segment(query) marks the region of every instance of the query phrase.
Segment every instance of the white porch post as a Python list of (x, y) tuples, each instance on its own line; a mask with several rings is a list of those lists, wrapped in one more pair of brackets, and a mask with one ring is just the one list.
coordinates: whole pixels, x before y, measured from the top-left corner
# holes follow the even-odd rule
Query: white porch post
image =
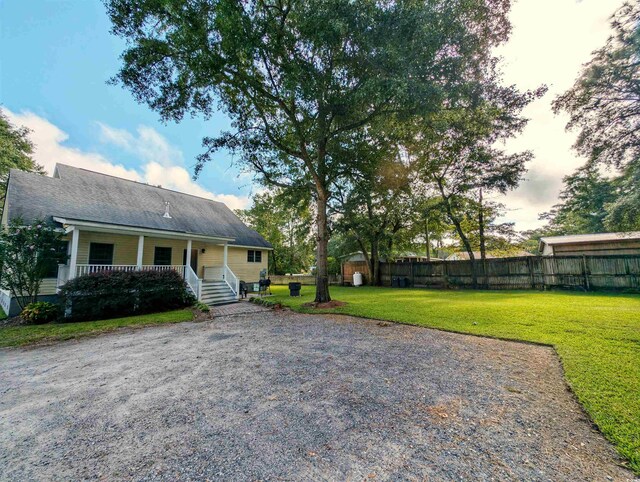
[(228, 244), (226, 243), (224, 244), (223, 257), (223, 263), (225, 267), (228, 265)]
[(185, 275), (187, 271), (191, 266), (191, 257), (192, 245), (192, 241), (190, 238), (187, 242), (186, 254), (185, 273)]
[(137, 268), (139, 271), (142, 267), (143, 263), (144, 241), (144, 236), (140, 235), (138, 240), (137, 257)]
[(71, 248), (68, 279), (72, 279), (76, 277), (77, 267), (77, 259), (79, 240), (79, 228), (74, 226), (71, 231)]

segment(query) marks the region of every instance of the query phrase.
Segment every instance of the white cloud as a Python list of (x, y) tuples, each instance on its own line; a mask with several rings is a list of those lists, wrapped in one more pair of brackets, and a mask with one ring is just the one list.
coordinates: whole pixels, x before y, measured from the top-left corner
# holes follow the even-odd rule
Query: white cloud
[(545, 83), (550, 87), (547, 95), (527, 108), (524, 114), (532, 120), (521, 136), (508, 143), (509, 150), (532, 150), (536, 158), (530, 163), (526, 179), (518, 189), (501, 200), (509, 209), (504, 219), (516, 222), (517, 229), (530, 229), (544, 224), (538, 220), (538, 213), (548, 210), (556, 201), (562, 186), (562, 178), (584, 164), (585, 159), (580, 158), (570, 149), (577, 134), (565, 132), (566, 115), (555, 116), (551, 110), (551, 103), (555, 97), (570, 88), (579, 74), (582, 65), (591, 58), (591, 52), (602, 46), (610, 33), (609, 18), (624, 0), (535, 0), (522, 0), (513, 4), (510, 16), (513, 27), (512, 38), (497, 52), (504, 57), (503, 68), (505, 83), (515, 84), (522, 89), (532, 89)]
[(164, 166), (183, 165), (184, 163), (182, 152), (178, 149), (170, 145), (168, 141), (152, 128), (143, 125), (137, 128), (137, 137), (133, 135), (127, 130), (114, 128), (100, 122), (97, 122), (100, 129), (100, 138), (104, 142), (116, 145), (133, 154), (144, 161), (158, 163)]
[(64, 145), (69, 139), (69, 135), (44, 118), (30, 112), (15, 113), (3, 107), (3, 111), (13, 125), (27, 127), (32, 131), (30, 137), (35, 146), (34, 158), (39, 164), (43, 165), (48, 173), (52, 175), (56, 162), (154, 185), (161, 185), (166, 188), (222, 202), (232, 209), (246, 208), (249, 204), (249, 197), (230, 194), (214, 194), (193, 181), (189, 172), (183, 166), (183, 154), (156, 131), (150, 127), (142, 126), (137, 129), (137, 137), (124, 129), (118, 129), (99, 123), (101, 131), (100, 137), (103, 142), (112, 144), (138, 156), (143, 161), (140, 169), (131, 169), (111, 161), (98, 153), (88, 152)]

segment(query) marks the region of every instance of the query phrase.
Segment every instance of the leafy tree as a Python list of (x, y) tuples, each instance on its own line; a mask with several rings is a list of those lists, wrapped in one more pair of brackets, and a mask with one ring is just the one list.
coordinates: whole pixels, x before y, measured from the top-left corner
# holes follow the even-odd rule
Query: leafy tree
[(573, 87), (556, 99), (553, 104), (554, 112), (566, 111), (570, 117), (567, 128), (579, 132), (574, 148), (591, 162), (601, 163), (608, 166), (623, 167), (640, 159), (640, 21), (640, 2), (626, 2), (612, 17), (611, 23), (614, 33), (602, 48), (595, 51), (592, 58), (583, 68)]
[(549, 234), (561, 235), (605, 232), (607, 228), (605, 223), (608, 213), (608, 204), (614, 202), (617, 197), (615, 180), (605, 178), (593, 164), (588, 164), (571, 175), (567, 176), (563, 179), (565, 187), (560, 194), (561, 203), (557, 204), (549, 212), (541, 214), (541, 219), (549, 220), (546, 230)]
[(34, 149), (33, 144), (29, 138), (30, 131), (25, 127), (16, 127), (11, 124), (7, 116), (0, 109), (0, 197), (5, 198), (6, 186), (10, 170), (13, 168), (33, 172), (44, 173), (44, 168), (36, 163), (32, 157)]
[(160, 113), (162, 119), (180, 121), (185, 114), (209, 116), (219, 107), (233, 120), (233, 131), (203, 140), (206, 150), (199, 158), (196, 175), (217, 150), (225, 148), (239, 154), (240, 161), (255, 170), (266, 185), (306, 190), (313, 196), (316, 210), (317, 260), (316, 302), (330, 301), (327, 272), (328, 208), (336, 184), (340, 184), (344, 156), (337, 154), (349, 148), (350, 135), (380, 119), (403, 118), (419, 112), (434, 112), (475, 85), (475, 73), (483, 69), (493, 47), (506, 39), (510, 29), (507, 14), (510, 2), (502, 0), (469, 0), (454, 3), (448, 0), (381, 2), (370, 0), (249, 0), (241, 3), (236, 0), (105, 0), (115, 34), (129, 41), (117, 80), (133, 92), (134, 97)]
[(268, 241), (273, 245), (274, 249), (270, 254), (271, 259), (269, 265), (270, 272), (274, 274), (299, 273), (308, 271), (313, 261), (313, 252), (314, 246), (311, 228), (313, 217), (307, 201), (286, 196), (280, 190), (254, 195), (253, 204), (249, 209), (235, 211), (243, 221), (261, 234)]
[(14, 218), (9, 223), (6, 229), (0, 232), (0, 262), (2, 269), (0, 276), (0, 286), (4, 289), (9, 290), (16, 299), (21, 309), (30, 303), (36, 302), (42, 280), (55, 270), (58, 264), (64, 263), (67, 257), (65, 242), (61, 240), (62, 234), (53, 227), (41, 220), (37, 220), (30, 224), (25, 224), (21, 218)]
[(334, 230), (342, 232), (355, 239), (357, 246), (367, 261), (372, 284), (381, 285), (380, 256), (390, 256), (395, 238), (399, 231), (407, 227), (410, 221), (410, 205), (412, 201), (410, 168), (400, 158), (397, 146), (383, 138), (374, 139), (367, 135), (353, 141), (350, 155), (354, 156), (356, 162), (344, 164), (350, 167), (347, 171), (345, 184), (336, 188), (336, 192), (333, 212), (337, 213)]
[(631, 231), (640, 230), (640, 159), (638, 162), (632, 163), (625, 168), (624, 173), (613, 181), (617, 187), (616, 197), (611, 203), (606, 206), (607, 212), (604, 222), (608, 230), (615, 231)]
[(525, 164), (531, 157), (531, 152), (508, 153), (498, 147), (496, 142), (512, 137), (521, 131), (528, 121), (519, 115), (523, 108), (535, 99), (544, 94), (546, 88), (520, 93), (513, 87), (500, 87), (498, 74), (490, 69), (482, 83), (482, 89), (471, 94), (467, 104), (445, 110), (415, 126), (407, 143), (407, 149), (419, 165), (423, 182), (434, 189), (439, 195), (443, 206), (473, 265), (473, 285), (477, 284), (474, 249), (464, 223), (485, 225), (477, 214), (484, 215), (478, 195), (484, 191), (504, 193), (518, 185), (525, 171)]

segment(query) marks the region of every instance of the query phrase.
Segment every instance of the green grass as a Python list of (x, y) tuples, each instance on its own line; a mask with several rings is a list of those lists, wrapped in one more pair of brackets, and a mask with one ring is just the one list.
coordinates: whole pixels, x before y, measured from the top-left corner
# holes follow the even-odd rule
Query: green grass
[(193, 313), (188, 308), (166, 312), (106, 320), (71, 323), (56, 323), (41, 325), (9, 327), (0, 328), (0, 347), (17, 346), (22, 346), (36, 343), (65, 340), (112, 331), (122, 327), (130, 327), (189, 321), (193, 319)]
[(445, 291), (364, 287), (357, 288), (331, 287), (332, 299), (347, 302), (346, 306), (328, 310), (312, 310), (301, 305), (313, 300), (315, 287), (303, 286), (301, 298), (290, 298), (286, 286), (275, 286), (273, 300), (301, 312), (339, 313), (404, 323), (464, 333), (553, 345), (562, 361), (567, 380), (578, 399), (602, 432), (629, 461), (632, 469), (640, 475), (640, 295), (517, 291), (500, 292), (492, 291)]

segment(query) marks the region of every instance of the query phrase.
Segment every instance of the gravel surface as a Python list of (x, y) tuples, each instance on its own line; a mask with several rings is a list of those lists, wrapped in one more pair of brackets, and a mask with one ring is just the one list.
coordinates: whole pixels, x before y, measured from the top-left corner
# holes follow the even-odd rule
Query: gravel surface
[(42, 347), (0, 350), (0, 480), (122, 479), (151, 480), (388, 480), (632, 480), (632, 474), (620, 467), (615, 451), (593, 428), (565, 386), (557, 357), (550, 348), (453, 334), (420, 328), (344, 317), (318, 316), (259, 310), (252, 313), (222, 316), (205, 323), (186, 323), (133, 330)]

